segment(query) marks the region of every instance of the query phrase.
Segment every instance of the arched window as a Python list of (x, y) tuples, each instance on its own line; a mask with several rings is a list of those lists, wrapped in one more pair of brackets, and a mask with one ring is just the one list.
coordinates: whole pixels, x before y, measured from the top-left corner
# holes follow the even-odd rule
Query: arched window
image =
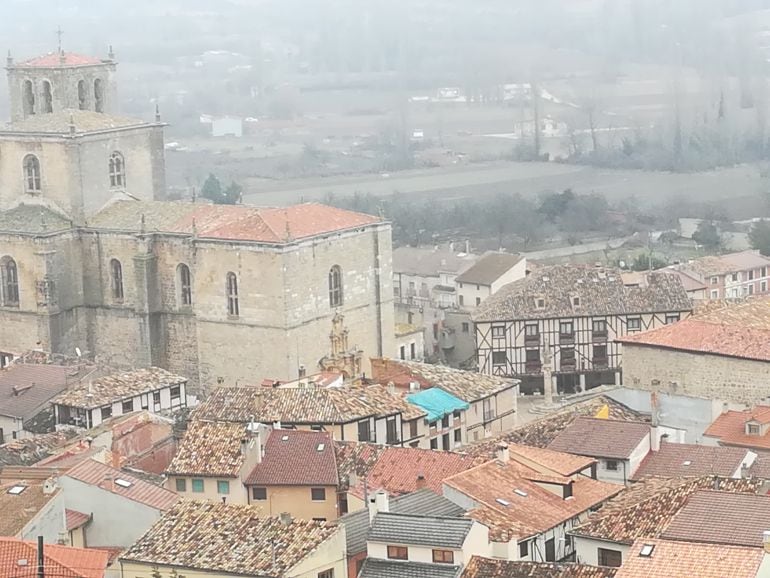
[(342, 273), (340, 266), (334, 265), (329, 272), (328, 280), (329, 286), (329, 302), (331, 308), (342, 306), (343, 302), (343, 296)]
[(77, 86), (78, 96), (79, 110), (87, 110), (87, 98), (86, 85), (84, 80), (80, 80)]
[(122, 301), (124, 297), (122, 265), (120, 261), (116, 259), (112, 259), (110, 262), (111, 288), (112, 298), (117, 301)]
[(101, 79), (96, 79), (94, 82), (94, 92), (95, 112), (104, 112), (104, 99), (103, 84)]
[(18, 307), (19, 303), (19, 293), (18, 272), (16, 262), (10, 257), (7, 256), (0, 259), (0, 302), (3, 306), (10, 307)]
[(236, 274), (232, 272), (228, 272), (226, 286), (227, 298), (228, 314), (231, 316), (239, 316), (239, 306), (238, 283)]
[(35, 115), (35, 101), (34, 88), (33, 84), (31, 80), (26, 80), (23, 84), (23, 107), (24, 115), (26, 116)]
[(179, 264), (177, 268), (177, 277), (179, 301), (181, 306), (192, 306), (192, 292), (191, 273), (189, 267), (184, 264)]
[(126, 183), (125, 174), (125, 163), (123, 155), (116, 151), (110, 157), (109, 164), (110, 184), (111, 188), (124, 188)]
[(28, 155), (24, 158), (23, 165), (25, 188), (26, 192), (41, 192), (41, 171), (39, 159), (34, 155)]
[(46, 80), (42, 82), (43, 90), (42, 113), (53, 113), (53, 104), (52, 87), (50, 82)]

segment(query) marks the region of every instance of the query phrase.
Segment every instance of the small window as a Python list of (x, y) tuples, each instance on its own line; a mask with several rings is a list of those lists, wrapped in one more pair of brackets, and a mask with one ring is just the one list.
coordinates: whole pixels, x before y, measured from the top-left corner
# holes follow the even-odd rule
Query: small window
[(128, 400), (124, 400), (122, 403), (122, 412), (123, 414), (130, 413), (134, 411), (134, 401), (135, 400), (132, 399)]
[(767, 268), (766, 266), (761, 268), (761, 277), (767, 277)]
[(457, 443), (462, 443), (462, 430), (459, 428), (454, 430), (454, 442)]
[(400, 359), (402, 360), (406, 360), (406, 349), (405, 345), (401, 345), (399, 349)]
[[(317, 578), (334, 578), (335, 576), (334, 569), (328, 569), (318, 573)], [(318, 519), (314, 518), (314, 520), (321, 521), (325, 521), (325, 518)]]
[(402, 560), (408, 560), (408, 548), (404, 546), (393, 546), (389, 545), (387, 548), (387, 556), (389, 559)]
[(607, 460), (606, 463), (606, 469), (609, 471), (617, 471), (619, 467), (618, 461), (614, 460)]
[(464, 306), (464, 297), (463, 295), (459, 295), (459, 304), (460, 306)]
[(540, 351), (537, 349), (525, 349), (526, 362), (531, 363), (540, 363)]
[(607, 335), (607, 324), (605, 320), (594, 320), (592, 323), (592, 332), (596, 335)]
[(326, 488), (311, 488), (311, 497), (312, 501), (326, 501)]
[(41, 182), (41, 168), (39, 159), (34, 155), (27, 155), (23, 161), (25, 191), (31, 193), (38, 193), (42, 191)]
[(593, 350), (593, 359), (600, 362), (607, 359), (607, 345), (594, 345)]
[(123, 278), (122, 265), (120, 261), (116, 259), (112, 259), (110, 262), (111, 288), (112, 298), (116, 301), (122, 301), (124, 298), (124, 293)]
[(358, 422), (358, 442), (367, 442), (371, 441), (370, 430), (370, 425), (368, 420), (363, 420)]
[(525, 337), (530, 338), (539, 338), (539, 328), (537, 324), (525, 324)]
[(665, 318), (665, 324), (672, 324), (677, 322), (680, 320), (680, 316), (677, 312), (677, 314), (667, 314)]
[(572, 303), (573, 307), (579, 307), (580, 305), (580, 297), (578, 296), (573, 296), (572, 299)]
[(263, 501), (267, 500), (267, 489), (264, 487), (252, 487), (252, 499), (256, 501)]
[(153, 402), (156, 406), (161, 404), (161, 395), (160, 391), (156, 391), (152, 393), (153, 397)]
[(410, 438), (416, 438), (418, 435), (418, 421), (416, 418), (415, 420), (411, 420), (409, 423), (410, 431)]
[(620, 567), (622, 563), (622, 555), (620, 551), (598, 548), (597, 551), (598, 564), (601, 566), (612, 567)]
[(561, 360), (562, 364), (574, 364), (575, 360), (575, 349), (571, 347), (567, 348), (561, 348), (560, 352)]
[(441, 420), (441, 424), (442, 428), (448, 428), (449, 426), (449, 417), (448, 415), (444, 415)]
[(505, 327), (503, 326), (493, 326), (492, 329), (492, 337), (495, 338), (501, 338), (505, 337)]
[(94, 95), (95, 111), (100, 113), (104, 112), (105, 107), (104, 102), (104, 96), (103, 83), (101, 79), (96, 79), (94, 82)]
[(718, 277), (711, 277), (710, 281), (712, 285), (717, 285), (718, 283)]
[(735, 282), (739, 281), (739, 275), (738, 273), (734, 273), (731, 275), (731, 279), (734, 283)]
[(23, 86), (23, 105), (24, 113), (25, 117), (35, 114), (35, 101), (34, 88), (33, 84), (31, 80), (25, 80)]
[(187, 487), (186, 480), (185, 478), (176, 478), (175, 483), (177, 493), (178, 492), (186, 492)]
[(124, 188), (126, 183), (125, 174), (125, 163), (123, 155), (117, 151), (112, 153), (109, 160), (109, 166), (110, 188)]
[(757, 424), (747, 424), (747, 433), (750, 435), (759, 435), (760, 433), (760, 426)]
[(560, 322), (560, 335), (567, 336), (572, 336), (574, 331), (573, 332), (574, 327), (572, 322)]
[(438, 438), (436, 437), (430, 439), (430, 449), (438, 449)]
[(181, 397), (181, 387), (179, 386), (175, 386), (170, 389), (170, 396), (172, 401), (178, 401)]
[(102, 407), (100, 411), (102, 421), (109, 419), (112, 415), (112, 409), (111, 405), (106, 407)]
[(627, 327), (628, 331), (637, 331), (641, 329), (641, 319), (638, 317), (627, 318)]
[(493, 351), (492, 356), (492, 362), (494, 366), (505, 366), (507, 363), (507, 355), (505, 351)]
[(343, 294), (342, 273), (341, 269), (337, 264), (330, 269), (328, 276), (329, 292), (329, 303), (332, 308), (343, 306)]
[(462, 332), (466, 334), (469, 333), (469, 323), (467, 322), (463, 322), (462, 325)]
[(450, 550), (433, 549), (432, 554), (432, 558), (434, 563), (439, 563), (454, 564), (454, 552)]
[(479, 306), (481, 303), (481, 299), (480, 297), (476, 297), (475, 302), (476, 306)]
[(228, 272), (226, 278), (227, 301), (228, 313), (229, 316), (235, 317), (239, 316), (239, 303), (238, 282), (236, 274), (233, 272)]
[(3, 257), (0, 261), (0, 280), (2, 283), (0, 286), (0, 304), (7, 307), (19, 307), (19, 291), (18, 270), (16, 262), (10, 257)]
[(180, 306), (187, 307), (192, 306), (192, 290), (191, 273), (189, 267), (185, 264), (179, 264), (177, 267), (177, 277), (179, 301)]
[(719, 297), (719, 291), (717, 290), (712, 290), (711, 293), (711, 299), (718, 299)]
[(754, 280), (754, 270), (749, 270), (748, 273), (748, 279), (749, 281)]
[(539, 309), (545, 309), (545, 299), (543, 298), (537, 298), (536, 301), (536, 308)]
[(217, 490), (218, 494), (223, 495), (229, 495), (230, 491), (230, 482), (227, 480), (217, 480)]
[(414, 360), (415, 358), (416, 360), (416, 345), (413, 341), (411, 344), (410, 342), (410, 359)]
[(79, 110), (87, 110), (87, 97), (85, 81), (80, 80), (77, 87), (78, 93), (78, 104)]
[(520, 558), (524, 558), (529, 556), (529, 548), (528, 541), (521, 541), (523, 542), (519, 542), (519, 556)]
[(192, 479), (192, 492), (195, 493), (203, 493), (204, 491), (204, 480), (202, 479)]
[(42, 109), (43, 113), (53, 113), (53, 102), (52, 87), (49, 81), (45, 80), (42, 84), (43, 90), (43, 94)]

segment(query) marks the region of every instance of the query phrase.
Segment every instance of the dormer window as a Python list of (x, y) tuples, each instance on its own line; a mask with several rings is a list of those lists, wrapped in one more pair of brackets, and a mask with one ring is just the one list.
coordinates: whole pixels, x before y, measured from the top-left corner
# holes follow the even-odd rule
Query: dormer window
[(536, 309), (540, 310), (545, 309), (545, 299), (542, 297), (538, 297), (535, 299), (535, 303)]
[(746, 433), (749, 435), (760, 435), (761, 431), (760, 425), (755, 423), (748, 423), (746, 426)]
[(581, 303), (580, 297), (578, 296), (573, 296), (572, 299), (572, 306), (575, 307), (579, 307)]

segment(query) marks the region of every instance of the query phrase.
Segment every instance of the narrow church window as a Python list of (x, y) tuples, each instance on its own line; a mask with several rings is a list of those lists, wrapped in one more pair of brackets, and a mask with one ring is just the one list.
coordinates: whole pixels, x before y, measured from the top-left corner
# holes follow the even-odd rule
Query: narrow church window
[(51, 83), (48, 81), (43, 81), (43, 113), (53, 113), (53, 100)]
[(334, 265), (329, 272), (329, 302), (331, 308), (342, 306), (343, 302), (342, 272), (340, 266)]
[(191, 275), (189, 267), (184, 264), (179, 264), (177, 270), (178, 274), (179, 294), (180, 304), (183, 306), (188, 306), (192, 305), (192, 294)]
[(0, 278), (2, 282), (2, 291), (0, 294), (2, 305), (9, 307), (15, 307), (19, 305), (19, 295), (18, 274), (16, 262), (10, 257), (3, 257), (0, 261)]
[(24, 116), (35, 115), (35, 100), (34, 89), (33, 84), (31, 80), (26, 80), (23, 85), (23, 102)]
[(77, 87), (78, 93), (79, 110), (87, 110), (87, 102), (86, 85), (84, 80), (80, 80)]
[(27, 155), (24, 159), (23, 163), (25, 186), (26, 192), (41, 192), (41, 174), (40, 163), (37, 157), (33, 155)]
[(118, 259), (112, 259), (110, 263), (111, 281), (111, 290), (113, 299), (117, 301), (122, 301), (124, 297), (124, 293), (122, 269), (122, 265)]
[(239, 307), (238, 284), (236, 273), (230, 272), (227, 275), (227, 294), (228, 314), (231, 316), (239, 316)]
[(109, 164), (110, 184), (111, 188), (121, 188), (125, 186), (125, 163), (124, 158), (120, 152), (113, 152), (110, 157)]
[(95, 112), (104, 112), (104, 97), (102, 80), (97, 78), (94, 82), (94, 90)]

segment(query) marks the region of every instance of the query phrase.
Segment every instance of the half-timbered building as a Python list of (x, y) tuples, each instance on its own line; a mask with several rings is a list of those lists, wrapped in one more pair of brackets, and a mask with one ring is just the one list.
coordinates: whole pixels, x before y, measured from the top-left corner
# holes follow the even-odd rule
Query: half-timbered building
[(550, 266), (537, 269), (527, 277), (509, 284), (482, 303), (473, 316), (475, 328), (479, 372), (486, 374), (520, 378), (522, 392), (543, 391), (543, 363), (551, 367), (554, 392), (572, 392), (599, 385), (621, 382), (621, 344), (615, 340), (619, 337), (676, 322), (690, 314), (692, 306), (680, 279), (673, 275), (655, 272), (642, 276), (634, 285), (624, 284), (618, 269), (577, 266)]

